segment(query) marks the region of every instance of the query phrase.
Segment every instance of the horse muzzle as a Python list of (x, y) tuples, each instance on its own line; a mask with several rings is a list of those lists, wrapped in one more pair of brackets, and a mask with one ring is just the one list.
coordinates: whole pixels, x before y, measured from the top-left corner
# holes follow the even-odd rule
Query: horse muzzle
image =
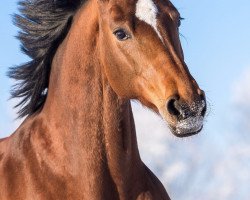
[(202, 130), (203, 126), (204, 118), (206, 111), (207, 106), (206, 105), (206, 101), (204, 96), (201, 96), (200, 100), (195, 101), (190, 105), (186, 103), (182, 100), (180, 98), (172, 97), (169, 98), (165, 106), (161, 107), (160, 112), (160, 113), (164, 119), (168, 122), (170, 129), (175, 136), (180, 137), (186, 137), (194, 135), (198, 133)]

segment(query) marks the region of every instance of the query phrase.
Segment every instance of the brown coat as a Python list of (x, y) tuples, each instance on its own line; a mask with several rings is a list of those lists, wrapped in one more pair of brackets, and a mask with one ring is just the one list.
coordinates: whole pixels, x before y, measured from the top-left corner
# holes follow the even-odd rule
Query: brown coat
[[(171, 96), (178, 95), (187, 105), (200, 100), (202, 92), (190, 74), (183, 60), (183, 56), (178, 36), (177, 23), (179, 14), (170, 2), (155, 1), (160, 12), (158, 24), (163, 40), (163, 42), (149, 25), (135, 17), (136, 1), (132, 0), (121, 1), (89, 0), (78, 11), (74, 17), (72, 25), (66, 37), (57, 49), (52, 62), (47, 97), (42, 109), (35, 113), (30, 115), (12, 136), (0, 141), (0, 200), (7, 200), (54, 200), (58, 199), (79, 200), (164, 200), (170, 199), (162, 184), (140, 159), (136, 138), (135, 128), (130, 99), (138, 99), (146, 106), (158, 113), (173, 127), (178, 123), (178, 117), (166, 108), (166, 103)], [(118, 41), (116, 37), (122, 36), (123, 32), (115, 32), (123, 26), (131, 37), (126, 41)]]

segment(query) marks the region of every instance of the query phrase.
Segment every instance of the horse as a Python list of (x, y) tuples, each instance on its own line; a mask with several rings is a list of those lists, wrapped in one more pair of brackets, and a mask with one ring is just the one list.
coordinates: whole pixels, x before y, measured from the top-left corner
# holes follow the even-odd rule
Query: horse
[(206, 110), (206, 102), (205, 93), (201, 90), (185, 64), (183, 53), (179, 38), (179, 29), (181, 17), (178, 11), (169, 0), (24, 0), (20, 0), (19, 5), (20, 14), (14, 15), (14, 22), (21, 29), (17, 37), (22, 42), (21, 49), (31, 59), (26, 63), (10, 68), (9, 77), (17, 81), (11, 92), (13, 98), (19, 98), (19, 117), (25, 119), (18, 129), (10, 136), (0, 141), (0, 199), (5, 200), (58, 200), (166, 200), (171, 199), (160, 181), (141, 160), (137, 144), (135, 127), (131, 105), (131, 100), (137, 100), (163, 118), (173, 134), (179, 137), (188, 137), (201, 131)]

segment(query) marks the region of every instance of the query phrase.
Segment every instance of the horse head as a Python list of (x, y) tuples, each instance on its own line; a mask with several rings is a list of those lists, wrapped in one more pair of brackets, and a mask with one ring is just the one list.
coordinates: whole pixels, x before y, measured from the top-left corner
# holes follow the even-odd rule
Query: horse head
[(99, 18), (99, 36), (101, 60), (107, 78), (114, 91), (122, 98), (133, 99), (139, 100), (142, 104), (160, 114), (168, 124), (174, 135), (181, 137), (189, 136), (197, 133), (203, 128), (203, 120), (206, 110), (206, 104), (205, 95), (191, 75), (185, 62), (183, 53), (179, 37), (179, 28), (182, 18), (177, 10), (170, 1), (154, 0), (98, 0)]

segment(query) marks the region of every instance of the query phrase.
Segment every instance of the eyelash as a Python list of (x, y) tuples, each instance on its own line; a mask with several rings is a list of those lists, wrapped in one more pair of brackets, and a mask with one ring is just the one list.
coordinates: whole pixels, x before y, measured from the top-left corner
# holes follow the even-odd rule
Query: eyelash
[(178, 23), (178, 27), (182, 26), (181, 25), (181, 23), (184, 19), (185, 21), (185, 18), (179, 17)]

